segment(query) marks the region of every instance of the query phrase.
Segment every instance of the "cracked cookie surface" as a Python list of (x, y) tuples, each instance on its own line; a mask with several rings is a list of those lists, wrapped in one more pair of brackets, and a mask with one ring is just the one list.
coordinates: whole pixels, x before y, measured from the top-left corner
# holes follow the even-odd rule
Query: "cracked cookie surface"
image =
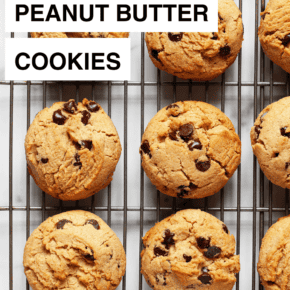
[(50, 217), (37, 228), (33, 232), (26, 243), (23, 258), (24, 271), (29, 283), (33, 290), (75, 289), (78, 290), (113, 290), (118, 286), (125, 272), (126, 264), (126, 257), (122, 244), (116, 235), (104, 221), (93, 213), (79, 210), (66, 212)]
[(286, 216), (281, 218), (274, 224), (269, 228), (267, 232), (262, 241), (259, 257), (259, 261), (257, 267), (260, 277), (262, 284), (266, 290), (289, 290), (289, 274), (290, 266), (289, 268), (290, 250), (290, 237), (289, 232), (290, 220), (290, 216)]
[(253, 152), (257, 158), (261, 168), (268, 179), (273, 183), (284, 188), (290, 188), (290, 117), (289, 119), (290, 113), (290, 97), (285, 97), (276, 102), (269, 105), (260, 113), (255, 122), (250, 134)]
[(187, 289), (228, 290), (232, 289), (236, 281), (235, 274), (240, 271), (240, 267), (239, 256), (235, 255), (235, 240), (234, 236), (230, 234), (226, 225), (213, 216), (205, 212), (198, 210), (189, 209), (180, 211), (172, 215), (158, 223), (146, 233), (143, 239), (144, 248), (141, 254), (141, 262), (142, 266), (141, 271), (150, 287), (157, 290), (180, 290)]
[(129, 37), (129, 33), (127, 32), (32, 32), (30, 33), (32, 38), (127, 38)]
[(25, 146), (28, 169), (38, 186), (45, 192), (56, 198), (64, 200), (77, 200), (86, 198), (106, 187), (111, 182), (113, 174), (121, 153), (121, 146), (117, 131), (108, 115), (104, 111), (98, 103), (85, 99), (80, 103), (77, 104), (73, 99), (66, 102), (60, 102), (53, 104), (50, 108), (46, 108), (39, 112), (30, 126), (25, 139)]
[(241, 143), (239, 137), (235, 132), (234, 127), (229, 118), (217, 108), (204, 102), (192, 101), (185, 101), (172, 104), (160, 110), (152, 119), (149, 123), (143, 135), (140, 150), (142, 161), (142, 165), (147, 175), (158, 190), (170, 196), (186, 198), (201, 198), (212, 195), (220, 190), (227, 182), (237, 168), (240, 163), (241, 153)]
[(214, 79), (224, 72), (235, 60), (241, 48), (243, 39), (243, 25), (240, 11), (232, 0), (218, 0), (218, 7), (219, 15), (218, 32), (213, 33), (171, 32), (147, 32), (145, 38), (150, 58), (156, 67), (180, 78), (185, 79), (191, 79), (197, 81), (205, 81)]
[(261, 13), (261, 18), (259, 30), (259, 37), (263, 50), (268, 57), (275, 63), (281, 67), (290, 74), (290, 25), (289, 18), (290, 8), (290, 4), (288, 0), (270, 0), (267, 5), (265, 11)]

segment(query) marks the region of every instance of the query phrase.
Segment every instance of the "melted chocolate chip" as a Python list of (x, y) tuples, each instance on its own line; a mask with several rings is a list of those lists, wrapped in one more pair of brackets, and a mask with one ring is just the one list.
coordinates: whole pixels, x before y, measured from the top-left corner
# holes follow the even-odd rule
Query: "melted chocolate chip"
[(88, 111), (84, 110), (80, 113), (83, 115), (81, 119), (81, 122), (85, 125), (89, 124), (88, 123), (88, 119), (89, 120), (91, 115)]
[(206, 284), (211, 284), (212, 279), (210, 275), (209, 274), (205, 272), (206, 273), (201, 274), (198, 278), (202, 283), (203, 284), (208, 285)]
[(184, 197), (184, 196), (188, 195), (188, 191), (187, 191), (183, 189), (177, 193), (177, 197), (180, 198)]
[(83, 255), (84, 258), (89, 261), (92, 262), (95, 260), (94, 255), (94, 251), (91, 249), (92, 254), (89, 254)]
[(80, 168), (81, 170), (82, 164), (80, 161), (80, 157), (78, 153), (76, 153), (74, 157), (75, 157), (76, 162), (72, 164), (75, 166), (79, 166), (79, 170)]
[(200, 249), (206, 249), (210, 247), (210, 242), (211, 238), (205, 239), (207, 238), (199, 237), (197, 239), (197, 244)]
[(214, 35), (210, 38), (213, 40), (217, 40), (218, 39), (218, 35), (217, 34), (213, 32), (212, 35)]
[(221, 249), (220, 248), (215, 246), (210, 246), (212, 247), (209, 247), (207, 251), (203, 253), (205, 257), (210, 258), (208, 259), (216, 258), (220, 255), (221, 251)]
[(66, 102), (63, 107), (64, 107), (64, 110), (69, 113), (73, 114), (76, 110), (77, 112), (77, 106), (74, 100), (72, 100), (67, 102)]
[(190, 256), (185, 255), (187, 254), (183, 254), (183, 257), (188, 264), (192, 259), (192, 257)]
[(290, 164), (290, 162), (286, 162), (285, 165), (285, 169), (287, 170), (289, 168)]
[(149, 155), (150, 159), (152, 156), (150, 150), (150, 146), (148, 141), (146, 139), (141, 145), (141, 149), (144, 153)]
[(185, 124), (181, 126), (180, 126), (179, 130), (179, 134), (182, 139), (187, 142), (189, 141), (191, 136), (193, 132), (193, 126), (190, 124)]
[(231, 53), (231, 49), (229, 45), (228, 47), (227, 43), (225, 46), (220, 48), (220, 55), (224, 57), (229, 55)]
[(223, 226), (222, 226), (224, 231), (228, 234), (229, 232), (227, 227), (224, 223)]
[(285, 46), (287, 46), (289, 44), (290, 40), (290, 34), (286, 35), (282, 40), (282, 44)]
[(211, 165), (210, 161), (199, 161), (197, 160), (195, 161), (196, 167), (199, 171), (204, 172), (208, 170), (209, 169)]
[(88, 220), (87, 220), (85, 224), (85, 225), (89, 224), (93, 226), (95, 229), (99, 230), (100, 228), (99, 224), (96, 220), (92, 219)]
[(257, 140), (259, 138), (260, 132), (262, 128), (261, 126), (255, 126), (255, 131), (257, 135)]
[(281, 135), (286, 137), (290, 138), (290, 132), (287, 132), (286, 134), (287, 127), (282, 128), (280, 129)]
[(168, 256), (168, 252), (166, 252), (166, 251), (161, 249), (161, 248), (155, 246), (154, 249), (154, 254), (157, 256)]
[(45, 164), (48, 162), (48, 158), (41, 158), (41, 162)]
[(202, 145), (199, 141), (195, 141), (188, 144), (188, 146), (189, 150), (192, 151), (193, 151), (193, 149), (201, 150), (202, 149)]
[(86, 105), (86, 106), (90, 112), (97, 112), (100, 108), (100, 107), (96, 102), (92, 101), (91, 101), (87, 104)]
[(66, 121), (67, 117), (65, 117), (62, 113), (60, 109), (58, 110), (56, 110), (53, 114), (53, 122), (59, 125), (64, 125), (65, 121)]
[(71, 221), (66, 219), (61, 219), (63, 220), (58, 221), (56, 225), (57, 229), (63, 229), (64, 225), (67, 223), (73, 223)]
[(173, 108), (178, 108), (180, 107), (176, 104), (171, 104), (167, 106), (166, 109), (167, 110)]
[(218, 14), (219, 20), (222, 21), (224, 20), (221, 16), (219, 12)]
[(269, 286), (271, 286), (275, 285), (275, 282), (270, 281), (266, 281)]
[(173, 238), (176, 235), (173, 233), (171, 233), (169, 229), (166, 229), (164, 233), (165, 235), (164, 239), (162, 243), (164, 246), (165, 244), (165, 248), (168, 249), (169, 249), (169, 247), (175, 244), (175, 242)]
[(152, 50), (151, 53), (152, 57), (158, 61), (160, 61), (159, 57), (158, 56), (158, 55), (160, 51), (156, 50)]
[(178, 34), (174, 34), (169, 32), (168, 35), (169, 39), (173, 42), (177, 42), (181, 41), (181, 40), (183, 36), (183, 32), (182, 32)]
[(176, 134), (176, 131), (171, 132), (169, 134), (169, 138), (174, 141), (178, 141), (178, 138)]
[(191, 182), (189, 186), (190, 190), (193, 190), (198, 188), (198, 186), (192, 183)]

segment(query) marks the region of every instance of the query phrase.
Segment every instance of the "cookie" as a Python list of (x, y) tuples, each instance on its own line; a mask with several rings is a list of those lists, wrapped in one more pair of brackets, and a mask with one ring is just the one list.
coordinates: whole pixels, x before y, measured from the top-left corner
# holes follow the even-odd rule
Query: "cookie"
[(170, 196), (186, 198), (201, 198), (212, 195), (217, 192), (226, 184), (237, 168), (240, 163), (241, 153), (241, 142), (229, 118), (217, 108), (207, 103), (195, 101), (185, 101), (172, 104), (160, 110), (152, 119), (149, 123), (143, 135), (140, 150), (142, 161), (142, 165), (147, 175), (158, 190)]
[(25, 139), (25, 146), (27, 163), (29, 172), (34, 179), (37, 185), (45, 192), (56, 198), (64, 200), (77, 200), (86, 198), (106, 187), (111, 182), (113, 174), (121, 153), (121, 146), (118, 134), (110, 118), (96, 102), (85, 99), (80, 103), (76, 104), (74, 100), (70, 100), (67, 102), (60, 102), (53, 104), (50, 108), (46, 108), (39, 112), (30, 126)]
[(276, 64), (283, 68), (286, 72), (290, 73), (290, 27), (289, 23), (290, 3), (288, 0), (270, 0), (267, 5), (265, 11), (261, 13), (261, 17), (260, 26), (258, 31), (259, 37), (264, 53)]
[(240, 271), (240, 267), (239, 256), (235, 255), (235, 240), (234, 236), (230, 234), (226, 225), (213, 216), (205, 212), (198, 210), (189, 209), (180, 211), (175, 214), (170, 216), (158, 223), (148, 231), (143, 239), (144, 248), (141, 254), (141, 271), (150, 287), (156, 290), (172, 290), (195, 289), (228, 290), (232, 289), (236, 281), (235, 274)]
[(76, 289), (87, 289), (110, 290), (116, 289), (125, 273), (126, 263), (126, 257), (122, 244), (116, 235), (108, 225), (100, 218), (94, 214), (86, 211), (77, 210), (62, 213), (49, 218), (42, 223), (37, 229), (35, 229), (27, 241), (25, 246), (23, 259), (24, 271), (28, 281), (33, 290)]
[(191, 79), (195, 81), (207, 81), (215, 78), (224, 73), (227, 68), (232, 65), (241, 49), (243, 38), (243, 27), (241, 13), (237, 7), (233, 0), (219, 0), (218, 5), (219, 17), (218, 32), (212, 33), (172, 32), (147, 32), (145, 38), (149, 55), (152, 61), (157, 68), (165, 71), (182, 79)]
[(129, 33), (127, 32), (32, 32), (30, 33), (32, 38), (127, 38), (129, 37)]
[(290, 117), (289, 119), (290, 111), (290, 97), (286, 97), (276, 102), (269, 105), (260, 113), (255, 122), (250, 134), (253, 152), (257, 158), (262, 170), (268, 179), (273, 183), (284, 188), (290, 188)]
[(276, 290), (289, 289), (289, 273), (288, 275), (290, 269), (289, 264), (290, 242), (290, 236), (289, 232), (290, 222), (290, 216), (280, 218), (280, 219), (274, 224), (269, 228), (267, 232), (262, 241), (259, 257), (259, 261), (257, 267), (262, 285), (265, 287), (265, 290)]

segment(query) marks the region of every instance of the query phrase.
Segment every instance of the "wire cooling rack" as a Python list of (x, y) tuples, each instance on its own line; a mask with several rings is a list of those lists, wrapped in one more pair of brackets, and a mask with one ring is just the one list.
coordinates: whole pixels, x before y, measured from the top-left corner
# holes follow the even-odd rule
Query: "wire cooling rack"
[[(259, 13), (265, 9), (265, 1), (238, 0), (237, 4), (243, 12), (243, 19), (245, 27), (245, 39), (242, 50), (233, 66), (223, 75), (214, 81), (201, 83), (180, 80), (158, 70), (151, 64), (144, 42), (144, 33), (131, 34), (133, 59), (132, 64), (132, 81), (96, 82), (32, 82), (0, 81), (1, 109), (1, 152), (8, 152), (2, 156), (1, 175), (2, 194), (0, 198), (0, 223), (2, 231), (0, 254), (4, 263), (0, 264), (1, 274), (1, 289), (30, 289), (23, 272), (22, 257), (25, 241), (36, 227), (49, 216), (72, 209), (82, 209), (94, 212), (100, 216), (112, 227), (123, 243), (127, 256), (127, 273), (118, 289), (149, 289), (140, 272), (140, 261), (139, 254), (142, 249), (142, 242), (141, 238), (154, 223), (181, 209), (188, 208), (199, 208), (213, 214), (226, 223), (236, 238), (236, 252), (241, 255), (241, 271), (234, 289), (263, 289), (259, 282), (256, 266), (261, 240), (269, 226), (280, 217), (289, 213), (289, 191), (272, 185), (264, 176), (251, 150), (249, 135), (250, 128), (259, 113), (266, 105), (290, 94), (290, 78), (286, 73), (265, 58), (260, 46), (257, 34), (260, 18)], [(218, 107), (230, 117), (242, 141), (242, 162), (234, 175), (225, 187), (218, 193), (211, 197), (199, 200), (184, 200), (168, 197), (157, 191), (144, 174), (138, 156), (138, 149), (145, 126), (158, 110), (173, 102), (187, 99), (206, 101)], [(116, 170), (113, 181), (108, 187), (92, 197), (85, 200), (74, 202), (63, 202), (54, 199), (39, 190), (29, 175), (26, 166), (23, 142), (28, 127), (38, 111), (54, 102), (74, 98), (79, 101), (84, 97), (95, 100), (101, 104), (116, 125), (123, 147), (122, 155)], [(6, 37), (17, 37), (14, 33)]]

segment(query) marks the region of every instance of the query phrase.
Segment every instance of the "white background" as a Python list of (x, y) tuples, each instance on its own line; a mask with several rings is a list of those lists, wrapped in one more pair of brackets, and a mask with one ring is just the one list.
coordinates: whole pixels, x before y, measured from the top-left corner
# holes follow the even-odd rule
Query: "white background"
[[(51, 39), (47, 38), (39, 39), (30, 39), (6, 39), (5, 72), (5, 79), (8, 80), (92, 80), (130, 80), (130, 39), (121, 39), (115, 38), (107, 39), (87, 38), (79, 40), (80, 39)], [(42, 70), (36, 70), (32, 65), (32, 56), (39, 52), (44, 53), (49, 59), (52, 54), (59, 52), (66, 56), (66, 66), (61, 70), (55, 70), (50, 66), (49, 61), (46, 69)], [(109, 63), (112, 67), (116, 67), (116, 63), (111, 63), (107, 61), (107, 55), (112, 52), (116, 52), (121, 57), (117, 60), (122, 64), (118, 70), (110, 70), (106, 67)], [(96, 63), (96, 66), (106, 68), (103, 70), (92, 70), (91, 63), (91, 53), (105, 53), (104, 57), (97, 57), (97, 59), (104, 59), (104, 63)], [(72, 53), (74, 57), (79, 53), (84, 53), (77, 59), (83, 70), (79, 70), (74, 64), (71, 70), (68, 69), (68, 53)], [(20, 64), (23, 68), (28, 62), (31, 66), (26, 70), (20, 70), (16, 67), (15, 62), (16, 56), (21, 52), (25, 52), (30, 56), (30, 60), (23, 56), (20, 59)], [(90, 69), (85, 71), (85, 53), (90, 53)], [(55, 57), (55, 64), (57, 67), (61, 65), (61, 61), (60, 57)], [(43, 65), (42, 57), (40, 57), (39, 67)], [(113, 60), (117, 58), (114, 55)]]
[[(191, 11), (191, 15), (184, 15), (185, 18), (193, 18), (193, 4), (205, 4), (208, 8), (208, 22), (203, 22), (203, 16), (198, 16), (198, 22), (178, 22), (178, 8), (173, 9), (174, 13), (172, 13), (173, 17), (172, 22), (168, 22), (168, 12), (167, 8), (159, 8), (158, 26), (153, 20), (153, 8), (148, 9), (148, 16), (146, 21), (142, 22), (133, 21), (133, 16), (129, 22), (117, 22), (117, 4), (126, 4), (131, 6), (133, 11), (133, 4), (138, 4), (138, 13), (140, 19), (143, 14), (143, 4), (176, 4), (176, 0), (163, 0), (159, 1), (139, 0), (127, 0), (123, 3), (117, 0), (106, 1), (102, 2), (98, 1), (93, 2), (89, 0), (75, 1), (58, 0), (54, 2), (50, 1), (28, 0), (23, 1), (17, 0), (6, 0), (6, 32), (29, 32), (38, 31), (47, 32), (75, 32), (92, 31), (92, 27), (97, 27), (97, 31), (110, 32), (110, 31), (119, 32), (127, 31), (130, 32), (136, 32), (145, 31), (158, 32), (162, 31), (167, 32), (173, 31), (194, 32), (216, 32), (218, 20), (218, 0), (184, 0), (177, 5), (186, 4), (190, 4), (192, 8), (188, 8), (183, 10)], [(21, 22), (16, 22), (16, 4), (25, 4), (29, 6), (32, 4), (43, 4), (44, 8), (39, 10), (44, 11), (43, 16), (37, 15), (38, 18), (46, 18), (48, 12), (51, 4), (57, 5), (60, 16), (62, 20), (62, 4), (72, 5), (75, 4), (79, 5), (80, 3), (86, 5), (87, 9), (85, 15), (89, 16), (89, 10), (87, 5), (92, 4), (108, 4), (111, 6), (105, 9), (105, 22), (100, 22), (99, 9), (94, 10), (96, 16), (93, 22), (74, 22), (70, 19), (65, 22), (57, 22), (54, 18), (49, 22), (31, 22), (31, 14), (20, 18)]]

